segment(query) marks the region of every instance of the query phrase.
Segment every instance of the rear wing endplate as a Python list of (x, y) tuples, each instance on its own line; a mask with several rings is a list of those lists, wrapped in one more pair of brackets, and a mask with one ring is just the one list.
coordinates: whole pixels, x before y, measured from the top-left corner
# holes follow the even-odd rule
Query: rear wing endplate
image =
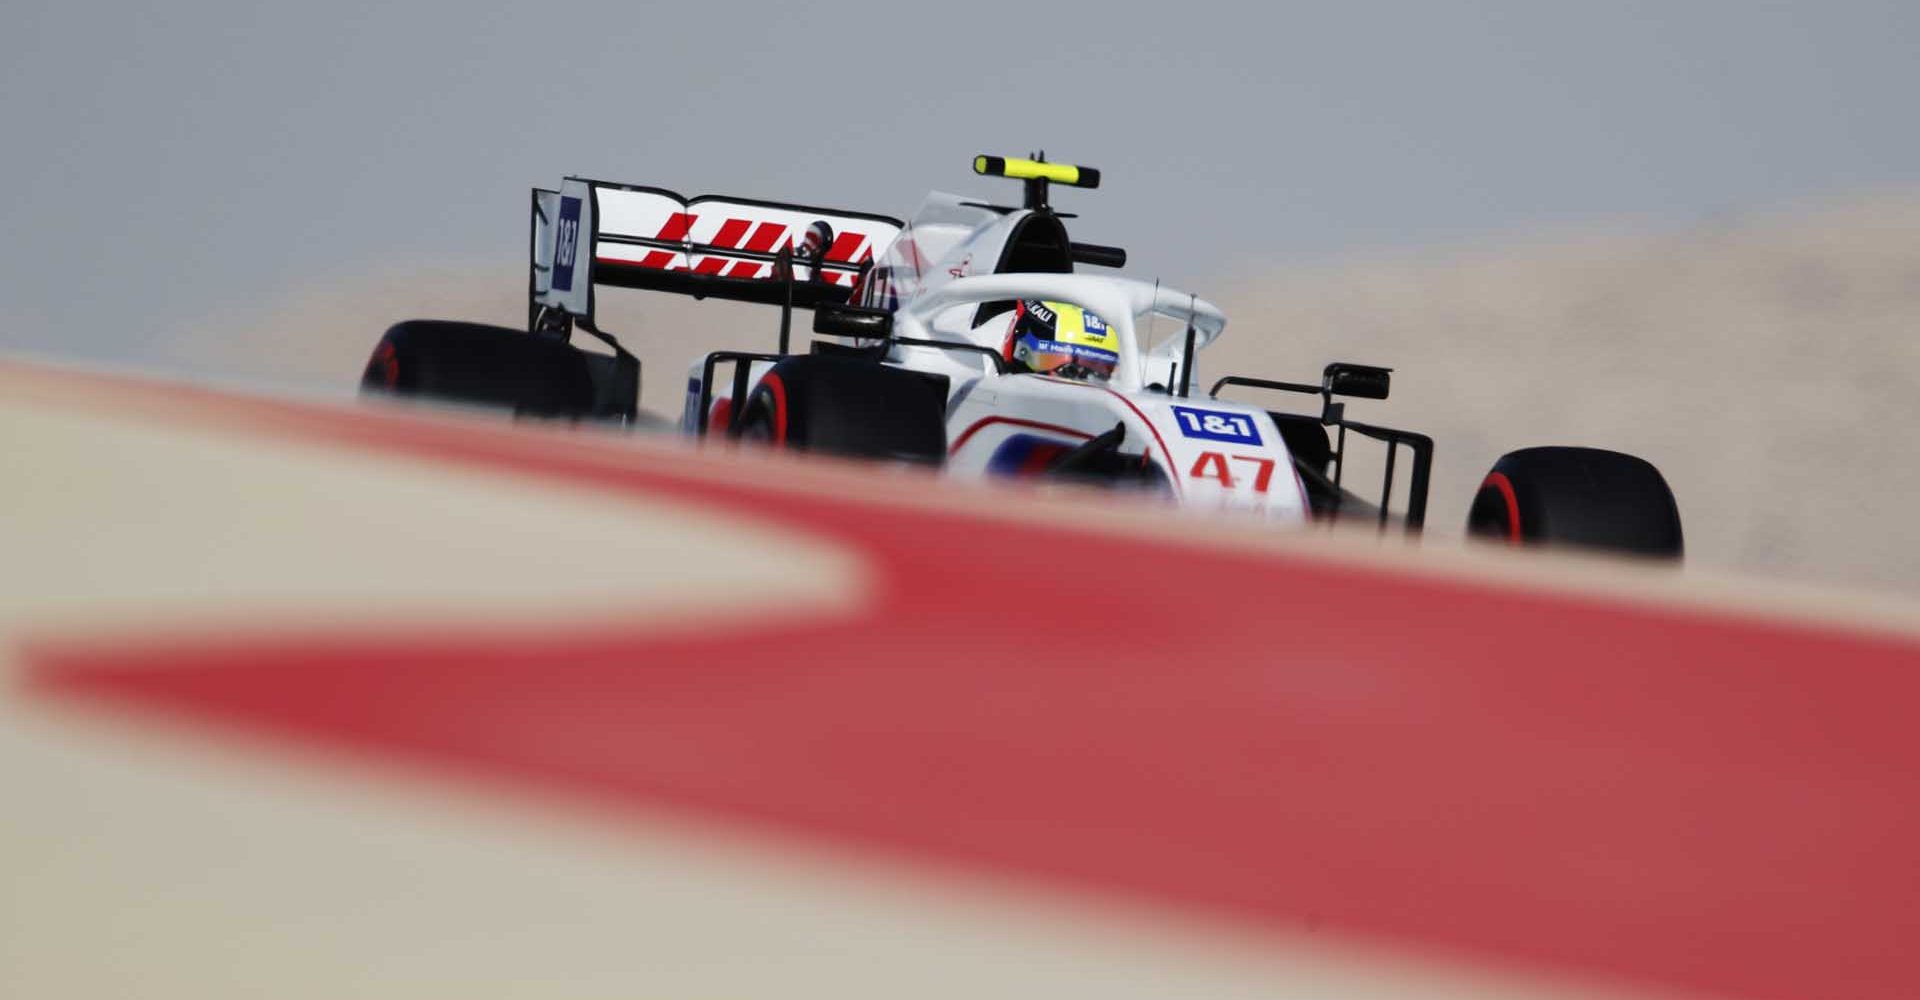
[[(532, 190), (529, 289), (531, 312), (555, 311), (593, 323), (595, 286), (605, 285), (804, 308), (846, 301), (860, 275), (904, 227), (900, 220), (881, 215), (709, 195), (691, 198), (663, 189), (567, 178), (558, 190)], [(791, 262), (791, 281), (783, 266)]]

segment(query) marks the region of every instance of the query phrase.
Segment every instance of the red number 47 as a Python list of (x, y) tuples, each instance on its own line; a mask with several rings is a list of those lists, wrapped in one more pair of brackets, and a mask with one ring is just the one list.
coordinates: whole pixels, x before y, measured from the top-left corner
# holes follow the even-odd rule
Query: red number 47
[(1236, 482), (1229, 470), (1228, 460), (1252, 463), (1257, 467), (1253, 485), (1255, 492), (1264, 494), (1268, 491), (1276, 463), (1273, 459), (1259, 456), (1237, 455), (1227, 456), (1220, 452), (1208, 451), (1199, 455), (1189, 473), (1191, 479), (1216, 479), (1223, 488), (1232, 489)]

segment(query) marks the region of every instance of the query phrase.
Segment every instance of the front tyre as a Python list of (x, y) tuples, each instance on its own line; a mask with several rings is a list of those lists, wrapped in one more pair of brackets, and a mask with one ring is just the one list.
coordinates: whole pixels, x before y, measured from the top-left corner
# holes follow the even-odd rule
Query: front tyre
[(760, 379), (733, 427), (739, 437), (777, 446), (858, 458), (940, 464), (946, 457), (945, 411), (947, 388), (944, 378), (882, 365), (868, 360), (809, 355), (783, 359)]
[(1467, 528), (1469, 535), (1519, 544), (1550, 544), (1574, 546), (1642, 556), (1679, 560), (1684, 550), (1680, 516), (1673, 494), (1661, 473), (1648, 461), (1624, 453), (1581, 447), (1539, 447), (1515, 451), (1501, 457), (1483, 481), (1470, 509)]

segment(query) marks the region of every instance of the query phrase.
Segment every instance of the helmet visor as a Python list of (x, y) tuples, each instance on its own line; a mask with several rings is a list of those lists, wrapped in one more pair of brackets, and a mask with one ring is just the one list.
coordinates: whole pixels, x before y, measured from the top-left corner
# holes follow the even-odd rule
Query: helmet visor
[(1105, 382), (1111, 379), (1118, 361), (1118, 355), (1112, 351), (1059, 341), (1023, 336), (1015, 344), (1014, 359), (1036, 373), (1084, 381)]

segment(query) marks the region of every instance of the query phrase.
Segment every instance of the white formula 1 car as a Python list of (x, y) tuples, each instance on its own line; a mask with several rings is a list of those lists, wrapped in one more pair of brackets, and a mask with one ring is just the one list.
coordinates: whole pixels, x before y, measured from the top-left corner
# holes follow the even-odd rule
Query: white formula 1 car
[[(636, 421), (640, 362), (594, 323), (596, 288), (624, 287), (761, 303), (778, 309), (777, 351), (716, 350), (692, 362), (680, 426), (689, 435), (725, 435), (814, 452), (939, 465), (955, 475), (1058, 477), (1159, 492), (1180, 506), (1248, 509), (1280, 522), (1359, 515), (1418, 531), (1424, 520), (1433, 446), (1427, 436), (1348, 420), (1340, 397), (1386, 399), (1390, 368), (1331, 363), (1313, 385), (1229, 375), (1200, 396), (1194, 357), (1223, 334), (1227, 318), (1207, 300), (1163, 285), (1079, 269), (1124, 267), (1124, 249), (1074, 242), (1049, 198), (1051, 184), (1097, 188), (1098, 171), (1044, 160), (979, 156), (974, 172), (1023, 182), (1023, 204), (1014, 207), (933, 192), (909, 222), (873, 214), (733, 198), (686, 198), (666, 190), (574, 178), (532, 193), (528, 331), (426, 319), (399, 323), (381, 338), (362, 380), (367, 390), (508, 408), (527, 415)], [(1677, 558), (1683, 546), (1677, 505), (1660, 473), (1640, 458), (1597, 449), (1550, 447), (1510, 452), (1486, 477), (1469, 516), (1470, 531), (1517, 542), (1554, 541)], [(1377, 500), (1365, 500), (1342, 487), (1350, 434), (1385, 443), (1385, 478)], [(1288, 413), (1216, 398), (1228, 385), (1318, 396), (1318, 413)], [(826, 337), (796, 351), (791, 332), (795, 310), (812, 311), (812, 331)], [(577, 331), (611, 344), (612, 355), (587, 352), (569, 343)], [(1391, 513), (1397, 461), (1406, 453), (1403, 507)]]

